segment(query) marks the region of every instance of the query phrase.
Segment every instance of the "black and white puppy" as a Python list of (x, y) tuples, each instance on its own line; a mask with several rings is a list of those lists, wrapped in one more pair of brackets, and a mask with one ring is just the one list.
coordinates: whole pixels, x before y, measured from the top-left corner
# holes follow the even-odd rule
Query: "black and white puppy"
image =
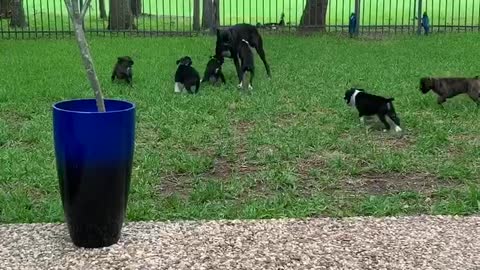
[(124, 57), (119, 57), (117, 58), (117, 62), (114, 67), (113, 70), (111, 78), (112, 82), (117, 78), (120, 80), (126, 80), (126, 81), (130, 86), (132, 82), (133, 72), (132, 67), (134, 63), (134, 61), (128, 56), (122, 56)]
[(242, 79), (238, 87), (245, 89), (248, 87), (249, 91), (253, 89), (252, 82), (253, 84), (254, 73), (255, 69), (254, 64), (254, 56), (252, 50), (248, 41), (243, 38), (238, 48), (239, 58), (241, 61), (241, 65)]
[(344, 99), (348, 105), (354, 107), (358, 110), (361, 123), (364, 123), (364, 117), (377, 115), (380, 120), (385, 126), (385, 131), (390, 130), (392, 124), (396, 132), (401, 132), (402, 130), (400, 127), (400, 119), (398, 118), (393, 105), (394, 98), (386, 98), (379, 96), (367, 93), (362, 89), (351, 88), (345, 92)]
[(240, 83), (242, 80), (242, 72), (239, 61), (238, 56), (238, 50), (243, 40), (247, 40), (251, 47), (255, 48), (260, 57), (264, 64), (268, 77), (271, 77), (271, 74), (269, 64), (267, 62), (263, 45), (263, 41), (258, 30), (255, 26), (248, 24), (238, 24), (231, 27), (226, 30), (217, 30), (216, 53), (217, 56), (228, 57), (233, 59), (236, 69), (238, 78)]
[(211, 56), (210, 60), (209, 61), (205, 70), (203, 78), (201, 82), (203, 83), (205, 82), (209, 82), (213, 84), (213, 85), (217, 85), (220, 82), (224, 84), (226, 83), (226, 81), (224, 75), (222, 71), (222, 65), (224, 61), (224, 58), (220, 56)]
[[(175, 93), (181, 93), (185, 88), (190, 94), (194, 93), (198, 93), (200, 86), (200, 76), (198, 72), (192, 67), (192, 60), (189, 56), (185, 56), (176, 61), (177, 66), (177, 70), (175, 74)], [(192, 88), (195, 88), (193, 93)]]

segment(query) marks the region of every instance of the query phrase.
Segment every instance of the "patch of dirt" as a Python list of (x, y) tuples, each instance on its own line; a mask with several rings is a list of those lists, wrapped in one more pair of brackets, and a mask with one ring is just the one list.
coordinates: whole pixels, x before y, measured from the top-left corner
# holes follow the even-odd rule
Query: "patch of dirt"
[(5, 121), (8, 125), (11, 125), (15, 127), (21, 126), (25, 121), (29, 121), (32, 120), (32, 116), (28, 114), (19, 112), (11, 111), (0, 111), (0, 115), (1, 119)]
[[(194, 178), (212, 178), (221, 181), (228, 181), (234, 174), (241, 175), (246, 175), (253, 174), (262, 170), (262, 166), (248, 162), (246, 157), (247, 151), (246, 136), (253, 126), (253, 123), (245, 121), (240, 122), (235, 124), (234, 135), (236, 144), (235, 147), (235, 161), (231, 161), (223, 157), (217, 157), (214, 162), (210, 170), (202, 174), (197, 175), (174, 173), (162, 176), (162, 181), (159, 187), (159, 192), (164, 196), (178, 195), (182, 198), (186, 198), (192, 191)], [(213, 149), (199, 149), (192, 146), (189, 150), (197, 154), (209, 156), (215, 155)]]
[(191, 175), (183, 174), (171, 174), (163, 177), (158, 189), (159, 189), (159, 193), (163, 196), (167, 196), (167, 197), (175, 195), (179, 196), (181, 198), (187, 198), (193, 189), (193, 178)]
[(315, 154), (306, 159), (303, 159), (298, 162), (297, 168), (297, 172), (299, 176), (298, 181), (299, 193), (305, 196), (309, 196), (313, 194), (319, 187), (319, 182), (316, 177), (311, 175), (312, 170), (321, 170), (325, 168), (327, 163), (327, 157), (317, 154)]
[(480, 146), (480, 137), (472, 134), (456, 134), (458, 135), (453, 135), (448, 138), (450, 142), (454, 143), (460, 141), (465, 142), (470, 145), (475, 146)]
[(307, 159), (304, 159), (299, 162), (297, 168), (299, 175), (303, 178), (310, 178), (310, 174), (311, 170), (316, 169), (320, 169), (325, 168), (327, 162), (325, 157), (317, 154), (313, 155)]
[(415, 144), (415, 139), (413, 136), (406, 134), (400, 137), (391, 135), (392, 134), (385, 133), (385, 134), (378, 139), (379, 140), (374, 140), (373, 143), (378, 147), (382, 149), (404, 149), (410, 147)]
[(454, 183), (441, 180), (432, 175), (423, 173), (399, 174), (382, 174), (371, 173), (367, 174), (364, 174), (354, 178), (349, 178), (341, 180), (337, 188), (352, 193), (363, 193), (375, 195), (380, 195), (410, 191), (423, 193), (424, 194), (430, 195), (434, 192), (443, 187), (455, 187)]

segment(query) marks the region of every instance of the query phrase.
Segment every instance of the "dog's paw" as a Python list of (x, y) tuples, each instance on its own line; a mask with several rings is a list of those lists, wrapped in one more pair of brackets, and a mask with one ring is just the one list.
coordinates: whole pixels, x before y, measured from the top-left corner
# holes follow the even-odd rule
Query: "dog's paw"
[(251, 85), (249, 85), (248, 88), (249, 90), (253, 90), (253, 86)]
[(237, 88), (241, 89), (242, 87), (243, 89), (243, 83), (241, 83), (237, 85)]
[(387, 129), (383, 129), (383, 132), (388, 132), (388, 130)]
[(403, 130), (398, 126), (396, 126), (395, 129), (396, 132), (400, 132)]

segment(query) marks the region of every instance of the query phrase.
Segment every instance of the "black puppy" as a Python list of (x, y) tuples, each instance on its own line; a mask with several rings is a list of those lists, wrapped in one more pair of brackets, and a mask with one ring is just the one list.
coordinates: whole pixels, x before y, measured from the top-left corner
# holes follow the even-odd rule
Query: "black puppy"
[(177, 70), (175, 74), (175, 93), (181, 93), (185, 88), (191, 95), (193, 92), (191, 87), (195, 87), (195, 92), (193, 93), (198, 93), (200, 86), (200, 76), (198, 72), (192, 67), (192, 60), (189, 56), (185, 56), (176, 61), (177, 66), (178, 66)]
[(242, 77), (241, 83), (237, 86), (240, 88), (244, 88), (244, 89), (248, 87), (249, 90), (253, 90), (252, 83), (254, 76), (254, 56), (252, 50), (251, 50), (249, 42), (244, 39), (243, 38), (238, 49), (239, 57), (241, 61), (241, 65)]
[(237, 24), (226, 30), (217, 30), (216, 53), (217, 56), (228, 57), (233, 59), (236, 68), (238, 79), (241, 84), (242, 78), (242, 73), (238, 57), (238, 48), (240, 48), (241, 43), (243, 39), (247, 41), (251, 47), (255, 48), (260, 57), (264, 64), (268, 77), (271, 77), (271, 74), (269, 64), (267, 62), (265, 54), (263, 47), (263, 41), (256, 27), (252, 25), (248, 24)]
[(395, 98), (386, 98), (379, 96), (367, 93), (362, 89), (350, 88), (352, 89), (347, 90), (345, 94), (344, 99), (348, 105), (354, 107), (358, 110), (361, 123), (364, 123), (364, 116), (370, 116), (377, 115), (380, 120), (385, 126), (386, 129), (383, 131), (390, 130), (391, 127), (387, 120), (390, 120), (391, 124), (393, 125), (396, 132), (403, 131), (400, 127), (400, 120), (397, 116), (392, 102)]
[(219, 81), (220, 81), (225, 84), (226, 82), (224, 75), (222, 71), (222, 65), (224, 61), (223, 57), (216, 56), (212, 56), (207, 64), (202, 81), (201, 80), (202, 83), (207, 82), (209, 82), (213, 84), (213, 85), (217, 85)]
[(133, 74), (132, 69), (134, 62), (129, 56), (122, 56), (124, 57), (119, 57), (117, 58), (117, 62), (114, 67), (111, 78), (112, 82), (117, 78), (120, 80), (126, 80), (128, 84), (130, 84), (131, 86)]
[(282, 13), (280, 19), (281, 20), (277, 23), (264, 23), (266, 24), (257, 23), (257, 28), (269, 28), (273, 30), (275, 30), (279, 27), (281, 27), (285, 26), (285, 15), (286, 14)]
[(442, 105), (448, 99), (456, 96), (462, 94), (466, 94), (480, 107), (480, 81), (478, 76), (472, 78), (458, 78), (448, 77), (444, 78), (426, 77), (420, 79), (420, 89), (423, 94), (427, 93), (431, 90), (438, 95), (437, 104)]

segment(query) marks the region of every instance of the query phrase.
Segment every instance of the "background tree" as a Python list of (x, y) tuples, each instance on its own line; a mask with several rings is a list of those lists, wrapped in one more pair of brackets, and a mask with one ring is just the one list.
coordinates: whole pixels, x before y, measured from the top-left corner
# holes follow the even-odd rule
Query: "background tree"
[(200, 31), (200, 0), (194, 0), (193, 7), (193, 30), (196, 31)]
[(203, 0), (203, 9), (202, 24), (202, 28), (205, 29), (209, 29), (216, 30), (217, 28), (220, 24), (220, 0)]
[(12, 10), (12, 0), (0, 0), (0, 18), (8, 18), (11, 16)]
[(12, 12), (10, 24), (10, 27), (17, 28), (24, 28), (28, 26), (26, 19), (24, 10), (23, 5), (23, 1), (21, 0), (13, 0)]
[(131, 0), (110, 0), (109, 23), (107, 29), (112, 30), (129, 30), (135, 28), (134, 23), (133, 16), (131, 8)]
[(328, 6), (328, 0), (307, 0), (304, 10), (301, 17), (300, 24), (300, 29), (303, 31), (311, 31), (317, 29), (321, 31), (325, 31), (326, 27), (326, 14)]
[(105, 0), (99, 0), (99, 4), (100, 16), (101, 19), (106, 19), (107, 17), (105, 5)]
[(132, 14), (136, 17), (140, 16), (142, 12), (142, 5), (141, 0), (131, 0), (131, 6)]

